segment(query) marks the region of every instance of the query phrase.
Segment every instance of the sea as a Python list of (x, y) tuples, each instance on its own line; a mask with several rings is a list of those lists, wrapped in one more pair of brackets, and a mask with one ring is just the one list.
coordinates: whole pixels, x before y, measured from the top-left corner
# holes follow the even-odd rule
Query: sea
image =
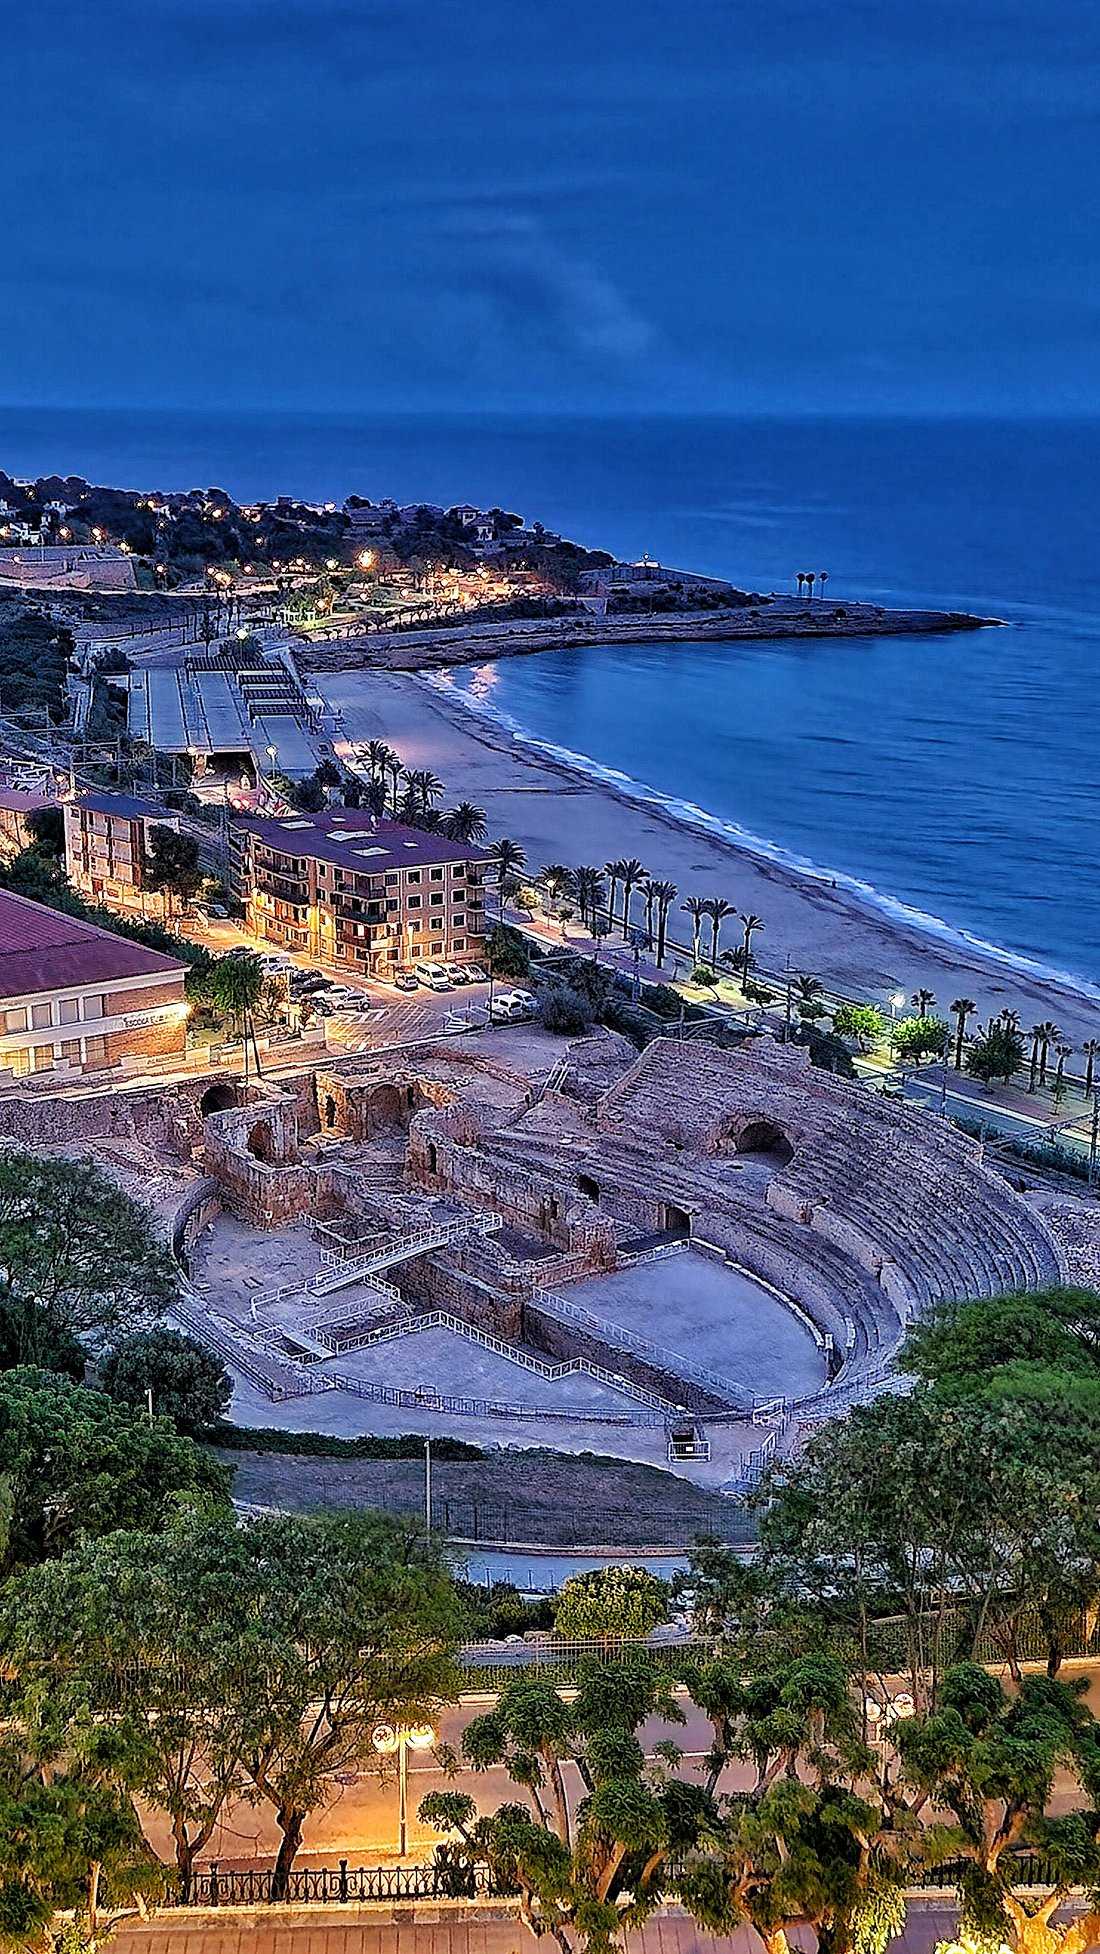
[(630, 792), (662, 802), (687, 823), (726, 830), (768, 856), (835, 877), (889, 914), (1065, 972), (1091, 986), (1100, 983), (1100, 547), (1100, 420), (760, 418), (255, 415), (0, 409), (0, 466), (18, 476), (54, 471), (145, 489), (219, 485), (244, 499), (281, 493), (339, 501), (346, 493), (509, 508), (588, 544), (730, 578), (745, 589), (791, 591), (798, 571), (828, 572), (828, 602), (849, 598), (970, 610), (1004, 620), (1003, 628), (939, 637), (634, 646), (550, 652), (462, 670), (453, 685), (472, 710)]

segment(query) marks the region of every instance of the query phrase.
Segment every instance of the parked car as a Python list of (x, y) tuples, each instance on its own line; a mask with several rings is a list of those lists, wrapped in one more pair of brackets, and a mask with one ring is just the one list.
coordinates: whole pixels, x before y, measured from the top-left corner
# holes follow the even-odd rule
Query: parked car
[(465, 966), (466, 980), (471, 983), (484, 983), (488, 981), (488, 973), (481, 965), (473, 963)]
[(419, 978), (411, 971), (398, 971), (393, 980), (396, 989), (403, 992), (410, 992), (419, 989)]
[(532, 1003), (524, 996), (517, 993), (505, 993), (494, 998), (490, 1011), (490, 1020), (494, 1023), (520, 1022), (529, 1019), (532, 1015)]
[(421, 984), (434, 991), (446, 991), (452, 988), (451, 980), (443, 966), (433, 962), (418, 962), (415, 967), (415, 973)]
[(449, 962), (443, 966), (445, 973), (455, 985), (466, 985), (470, 980), (469, 972), (466, 966), (453, 962)]
[(228, 919), (229, 911), (225, 906), (219, 903), (214, 902), (207, 904), (206, 913), (209, 918), (220, 920)]
[(534, 994), (525, 989), (516, 987), (503, 994), (518, 1002), (530, 1009), (534, 1007), (536, 1000)]

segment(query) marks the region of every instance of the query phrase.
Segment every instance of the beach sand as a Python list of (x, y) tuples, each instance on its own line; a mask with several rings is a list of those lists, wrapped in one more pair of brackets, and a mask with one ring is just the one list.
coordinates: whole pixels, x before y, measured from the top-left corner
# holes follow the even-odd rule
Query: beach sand
[[(312, 684), (344, 715), (343, 736), (350, 740), (385, 739), (397, 749), (407, 767), (430, 768), (445, 782), (449, 802), (466, 799), (486, 808), (491, 836), (509, 835), (525, 848), (532, 871), (547, 862), (600, 865), (619, 856), (637, 856), (652, 874), (673, 880), (681, 895), (720, 896), (765, 918), (766, 927), (753, 946), (764, 971), (782, 971), (789, 953), (792, 967), (851, 995), (886, 997), (931, 988), (943, 1016), (958, 995), (975, 999), (981, 1019), (1011, 1005), (1025, 1025), (1052, 1018), (1074, 1044), (1100, 1033), (1100, 1000), (1071, 978), (998, 960), (997, 954), (895, 916), (848, 888), (761, 856), (727, 836), (691, 827), (681, 818), (527, 747), (499, 725), (462, 704), (447, 688), (418, 675), (346, 671), (312, 675)], [(674, 934), (690, 942), (690, 926), (677, 907), (673, 912)], [(740, 933), (732, 918), (722, 942), (734, 948)]]

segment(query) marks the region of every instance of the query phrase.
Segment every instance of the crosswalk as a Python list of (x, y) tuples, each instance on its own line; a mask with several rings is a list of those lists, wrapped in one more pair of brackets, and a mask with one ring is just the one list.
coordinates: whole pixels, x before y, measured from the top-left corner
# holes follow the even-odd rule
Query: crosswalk
[(420, 1039), (437, 1035), (457, 1025), (458, 1019), (454, 1004), (444, 999), (387, 1003), (367, 1014), (354, 1011), (334, 1012), (325, 1020), (327, 1041), (343, 1052), (357, 1054), (388, 1045), (414, 1042)]

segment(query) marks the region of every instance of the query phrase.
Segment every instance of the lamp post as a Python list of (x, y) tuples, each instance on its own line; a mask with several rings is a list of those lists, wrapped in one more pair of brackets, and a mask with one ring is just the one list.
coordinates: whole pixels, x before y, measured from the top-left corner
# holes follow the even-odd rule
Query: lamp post
[(399, 1858), (404, 1859), (407, 1853), (407, 1828), (408, 1750), (424, 1751), (431, 1748), (435, 1740), (435, 1731), (431, 1725), (394, 1725), (383, 1723), (375, 1727), (372, 1738), (374, 1749), (382, 1756), (397, 1755), (399, 1796)]

